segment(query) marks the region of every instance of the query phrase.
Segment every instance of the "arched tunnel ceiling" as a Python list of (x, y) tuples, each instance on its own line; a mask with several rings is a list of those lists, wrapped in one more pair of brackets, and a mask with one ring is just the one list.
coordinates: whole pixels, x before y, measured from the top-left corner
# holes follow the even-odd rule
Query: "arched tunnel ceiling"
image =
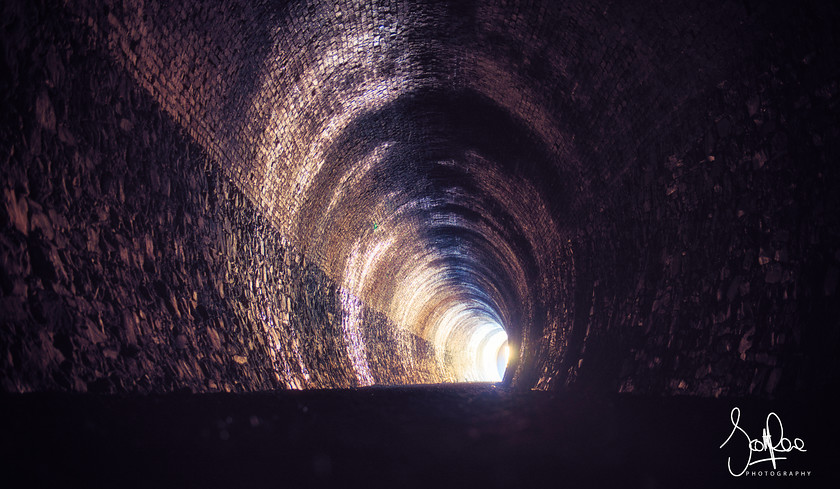
[[(175, 2), (153, 5), (130, 1), (103, 16), (96, 2), (67, 7), (109, 22), (92, 26), (126, 68), (227, 171), (234, 181), (272, 221), (278, 232), (321, 266), (352, 295), (451, 354), (465, 380), (477, 377), (464, 353), (505, 327), (518, 352), (543, 331), (544, 309), (550, 304), (570, 304), (574, 265), (569, 241), (580, 232), (578, 215), (598, 205), (599, 196), (627, 169), (631, 154), (668, 122), (670, 115), (717, 80), (751, 50), (735, 20), (738, 4), (634, 7), (624, 2), (425, 2), (421, 1), (347, 2)], [(704, 28), (715, 25), (717, 36), (703, 37)], [(700, 42), (704, 49), (684, 49)]]

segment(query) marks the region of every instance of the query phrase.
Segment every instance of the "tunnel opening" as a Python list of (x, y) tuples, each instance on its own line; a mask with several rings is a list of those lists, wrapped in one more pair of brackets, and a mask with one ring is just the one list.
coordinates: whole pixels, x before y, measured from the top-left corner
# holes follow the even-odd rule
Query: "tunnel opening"
[[(535, 339), (523, 340), (523, 335), (540, 335), (542, 326), (532, 326), (536, 304), (553, 294), (548, 284), (535, 279), (550, 266), (546, 261), (561, 244), (560, 229), (550, 211), (569, 205), (570, 187), (544, 168), (555, 168), (551, 155), (527, 124), (489, 98), (469, 89), (415, 89), (355, 118), (310, 157), (317, 171), (311, 177), (298, 210), (293, 235), (304, 241), (308, 253), (334, 274), (344, 287), (402, 327), (430, 342), (446, 381), (500, 380), (497, 358), (502, 341), (520, 348), (504, 362), (516, 372), (521, 358), (529, 356), (522, 349)], [(530, 199), (520, 199), (523, 191)]]
[(507, 335), (499, 325), (488, 324), (478, 328), (474, 335), (480, 339), (471, 340), (471, 343), (475, 341), (478, 342), (477, 350), (478, 352), (478, 364), (481, 366), (480, 377), (475, 380), (482, 381), (501, 382), (504, 378), (509, 356), (507, 350)]

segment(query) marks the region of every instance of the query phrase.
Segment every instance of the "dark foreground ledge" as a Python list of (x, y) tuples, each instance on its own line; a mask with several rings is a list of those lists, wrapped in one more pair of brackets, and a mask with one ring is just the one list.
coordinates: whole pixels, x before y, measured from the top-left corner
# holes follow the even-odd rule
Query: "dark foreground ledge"
[[(278, 392), (254, 394), (175, 394), (148, 396), (108, 396), (56, 394), (0, 395), (0, 464), (6, 487), (454, 487), (713, 487), (818, 487), (839, 475), (833, 460), (840, 453), (834, 440), (839, 433), (833, 407), (826, 399), (806, 398), (782, 401), (614, 396), (551, 395), (541, 392), (510, 392), (491, 384), (383, 387), (348, 390)], [(774, 411), (782, 421), (786, 439), (802, 438), (807, 452), (790, 451), (774, 470), (770, 462), (756, 464), (745, 477), (733, 478), (727, 470), (727, 456), (742, 462), (747, 451), (744, 434), (738, 431), (727, 446), (719, 448), (733, 429), (730, 417), (733, 407), (740, 408), (740, 424), (750, 436), (760, 439), (767, 415)], [(776, 444), (780, 436), (774, 419), (770, 430)], [(754, 453), (754, 460), (768, 456)]]

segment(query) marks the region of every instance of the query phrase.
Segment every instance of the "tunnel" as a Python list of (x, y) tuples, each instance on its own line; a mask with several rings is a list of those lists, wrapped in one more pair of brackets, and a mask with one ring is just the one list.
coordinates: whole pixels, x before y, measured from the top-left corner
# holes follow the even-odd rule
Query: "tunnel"
[[(837, 389), (840, 363), (840, 222), (838, 8), (826, 2), (666, 2), (463, 0), (240, 0), (201, 1), (89, 0), (62, 2), (9, 0), (0, 7), (0, 153), (2, 174), (0, 308), (0, 410), (5, 437), (0, 456), (24, 486), (242, 486), (342, 487), (363, 485), (527, 487), (621, 483), (631, 487), (668, 487), (699, 470), (698, 488), (742, 481), (727, 469), (726, 436), (735, 424), (733, 407), (759, 424), (772, 411), (813, 448), (782, 470), (803, 483), (830, 475), (829, 447), (837, 427), (825, 398)], [(684, 437), (700, 440), (681, 458), (672, 449)], [(203, 459), (214, 460), (215, 471), (196, 468)], [(83, 469), (94, 458), (108, 469)]]

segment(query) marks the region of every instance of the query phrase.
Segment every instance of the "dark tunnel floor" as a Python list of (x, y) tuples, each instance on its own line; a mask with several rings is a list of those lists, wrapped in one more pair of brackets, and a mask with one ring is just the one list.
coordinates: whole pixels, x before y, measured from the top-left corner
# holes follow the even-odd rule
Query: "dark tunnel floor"
[[(772, 402), (627, 396), (551, 395), (537, 391), (511, 392), (490, 384), (380, 387), (353, 390), (301, 391), (253, 394), (172, 394), (156, 396), (114, 396), (35, 394), (0, 397), (2, 479), (16, 482), (2, 487), (358, 487), (597, 487), (605, 485), (626, 487), (792, 486), (816, 486), (831, 470), (830, 458), (838, 453), (831, 440), (838, 431), (830, 403), (819, 401)], [(768, 411), (776, 412), (784, 422), (785, 437), (804, 439), (808, 453), (790, 453), (787, 460), (777, 462), (779, 471), (812, 471), (811, 476), (732, 478), (727, 471), (725, 450), (718, 448), (732, 430), (729, 415), (735, 405), (742, 410), (741, 426), (758, 438)], [(769, 461), (752, 468), (770, 471)]]

